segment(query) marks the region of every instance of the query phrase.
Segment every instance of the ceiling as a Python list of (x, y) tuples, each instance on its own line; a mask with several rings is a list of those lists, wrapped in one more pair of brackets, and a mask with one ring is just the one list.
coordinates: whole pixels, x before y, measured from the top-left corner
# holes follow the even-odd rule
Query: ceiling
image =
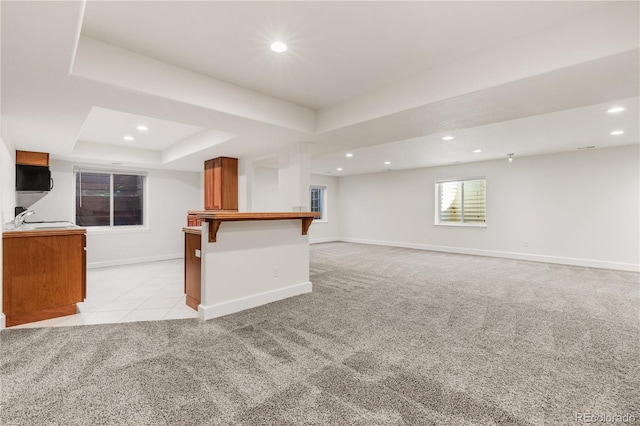
[[(588, 146), (603, 147), (639, 143), (638, 116), (640, 21), (638, 2), (221, 2), (106, 2), (1, 2), (2, 22), (1, 107), (3, 140), (17, 149), (51, 152), (52, 159), (196, 171), (202, 170), (202, 161), (220, 155), (259, 159), (293, 144), (309, 143), (312, 173), (342, 175), (504, 158), (573, 150)], [(289, 45), (287, 53), (274, 53), (267, 47), (278, 38)], [(608, 114), (609, 107), (623, 104), (625, 112)], [(616, 129), (624, 130), (623, 135), (609, 135)], [(454, 140), (442, 141), (444, 135), (454, 136)], [(144, 123), (146, 132), (135, 129)]]

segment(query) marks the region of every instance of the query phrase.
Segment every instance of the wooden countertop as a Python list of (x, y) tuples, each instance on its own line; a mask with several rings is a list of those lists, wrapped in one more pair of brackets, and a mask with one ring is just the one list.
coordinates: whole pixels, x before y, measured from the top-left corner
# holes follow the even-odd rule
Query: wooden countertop
[(201, 227), (199, 226), (191, 226), (189, 227), (183, 227), (182, 230), (183, 232), (187, 233), (200, 235), (201, 233)]
[(3, 239), (8, 238), (38, 237), (58, 236), (80, 234), (86, 234), (86, 228), (57, 228), (55, 229), (50, 229), (10, 230), (4, 231), (2, 234)]
[(272, 220), (285, 220), (300, 219), (302, 222), (301, 230), (303, 235), (307, 235), (308, 229), (314, 218), (319, 216), (319, 212), (248, 212), (218, 211), (208, 210), (206, 211), (192, 211), (200, 220), (209, 222), (209, 242), (216, 242), (217, 232), (222, 222), (227, 221), (249, 221)]
[(260, 220), (278, 220), (295, 219), (310, 218), (312, 219), (320, 215), (316, 212), (242, 212), (205, 210), (193, 212), (201, 219), (219, 219), (225, 221), (237, 221)]

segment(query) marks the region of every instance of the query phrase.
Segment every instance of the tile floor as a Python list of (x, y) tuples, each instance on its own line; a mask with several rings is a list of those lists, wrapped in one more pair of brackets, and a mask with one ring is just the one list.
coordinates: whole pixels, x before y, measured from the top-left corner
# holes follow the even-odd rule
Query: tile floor
[(184, 264), (182, 259), (171, 260), (130, 265), (90, 269), (87, 270), (87, 296), (86, 301), (78, 304), (79, 314), (15, 326), (10, 328), (50, 327), (169, 319), (196, 318), (198, 313), (185, 305), (183, 276), (184, 272)]

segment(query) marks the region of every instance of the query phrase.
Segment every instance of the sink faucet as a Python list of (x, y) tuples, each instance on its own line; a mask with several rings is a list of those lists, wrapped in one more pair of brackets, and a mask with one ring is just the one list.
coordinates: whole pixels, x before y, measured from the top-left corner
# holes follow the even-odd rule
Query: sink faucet
[(14, 222), (15, 228), (18, 228), (22, 226), (24, 222), (26, 216), (37, 213), (33, 210), (25, 210), (19, 214), (15, 217)]

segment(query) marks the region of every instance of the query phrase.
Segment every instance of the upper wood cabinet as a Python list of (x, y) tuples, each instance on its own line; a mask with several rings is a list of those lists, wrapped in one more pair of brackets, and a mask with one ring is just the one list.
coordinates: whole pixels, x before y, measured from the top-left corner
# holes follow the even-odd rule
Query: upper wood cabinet
[(18, 165), (47, 166), (49, 166), (49, 153), (36, 152), (24, 151), (16, 150), (16, 164)]
[(204, 187), (205, 191), (204, 198), (204, 204), (205, 210), (238, 210), (238, 159), (226, 157), (219, 157), (217, 158), (205, 161), (204, 170)]

